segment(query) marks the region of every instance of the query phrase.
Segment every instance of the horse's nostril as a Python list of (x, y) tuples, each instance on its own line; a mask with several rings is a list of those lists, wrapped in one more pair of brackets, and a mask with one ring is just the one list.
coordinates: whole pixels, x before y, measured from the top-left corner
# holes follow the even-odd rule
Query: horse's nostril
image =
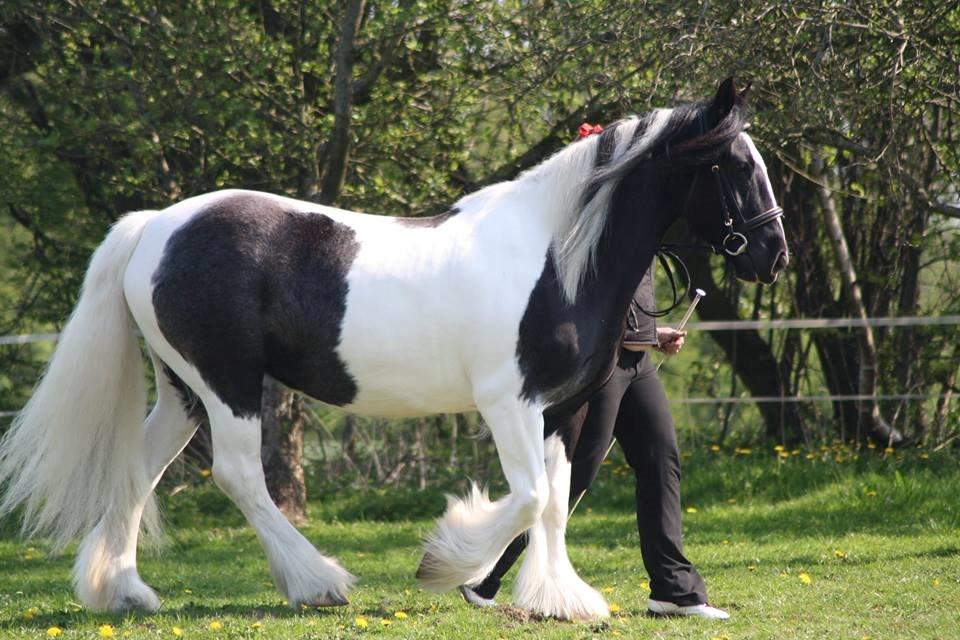
[(771, 273), (775, 274), (785, 269), (789, 262), (789, 258), (787, 252), (780, 252), (777, 257), (776, 261), (774, 263)]

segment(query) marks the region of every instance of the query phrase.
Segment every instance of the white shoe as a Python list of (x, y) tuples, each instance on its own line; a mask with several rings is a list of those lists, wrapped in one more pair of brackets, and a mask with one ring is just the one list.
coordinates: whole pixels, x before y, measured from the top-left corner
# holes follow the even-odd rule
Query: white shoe
[(648, 599), (647, 607), (650, 614), (656, 616), (690, 616), (716, 620), (724, 620), (730, 617), (728, 613), (722, 610), (705, 603), (695, 605), (683, 606), (668, 602)]
[(460, 593), (466, 602), (477, 607), (494, 607), (498, 605), (495, 600), (491, 598), (485, 598), (474, 591), (469, 587), (465, 585), (461, 585), (459, 588)]

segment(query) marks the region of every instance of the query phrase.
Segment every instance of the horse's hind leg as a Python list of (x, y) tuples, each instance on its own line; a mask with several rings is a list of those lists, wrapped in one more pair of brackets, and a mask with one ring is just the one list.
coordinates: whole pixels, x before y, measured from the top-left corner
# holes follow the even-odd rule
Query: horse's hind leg
[[(160, 602), (154, 591), (141, 580), (136, 568), (136, 555), (139, 530), (145, 509), (152, 509), (148, 494), (132, 497), (128, 505), (116, 505), (102, 517), (97, 526), (86, 536), (81, 544), (74, 568), (74, 585), (80, 601), (92, 609), (115, 611), (138, 610), (154, 611), (160, 607)], [(152, 355), (156, 372), (157, 402), (144, 424), (143, 454), (151, 490), (159, 480), (166, 468), (185, 446), (196, 430), (197, 420), (191, 417), (172, 381), (171, 374), (156, 357)]]
[(545, 616), (567, 619), (591, 619), (609, 616), (609, 610), (604, 598), (578, 576), (567, 555), (565, 541), (571, 469), (561, 437), (553, 435), (545, 441), (546, 466), (550, 487), (549, 500), (540, 520), (530, 529), (528, 548), (515, 584), (514, 598), (517, 605)]
[(211, 425), (214, 464), (213, 477), (217, 484), (238, 506), (255, 530), (266, 553), (274, 580), (292, 607), (296, 608), (303, 604), (313, 606), (331, 606), (347, 604), (347, 593), (355, 579), (335, 561), (321, 554), (287, 520), (273, 502), (267, 490), (261, 459), (261, 423), (259, 417), (238, 417), (214, 396), (203, 396)]
[(546, 503), (549, 490), (544, 466), (543, 445), (543, 422), (541, 410), (517, 399), (517, 394), (500, 394), (502, 399), (491, 403), (477, 403), (492, 433), (504, 473), (510, 487), (510, 494), (493, 503), (474, 485), (470, 496), (463, 500), (449, 498), (447, 511), (427, 539), (417, 577), (425, 588), (442, 591), (464, 584), (475, 584), (488, 575), (510, 542), (537, 522)]

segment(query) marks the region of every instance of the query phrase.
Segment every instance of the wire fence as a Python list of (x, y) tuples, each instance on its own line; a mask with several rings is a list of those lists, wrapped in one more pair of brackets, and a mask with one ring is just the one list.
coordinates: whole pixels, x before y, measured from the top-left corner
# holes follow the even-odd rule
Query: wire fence
[[(878, 318), (836, 318), (741, 320), (689, 322), (686, 326), (686, 330), (701, 332), (757, 330), (810, 330), (869, 327), (907, 327), (960, 325), (960, 315), (944, 315), (940, 316), (909, 316)], [(725, 405), (779, 403), (844, 402), (858, 402), (867, 400), (888, 401), (957, 400), (958, 395), (949, 392), (937, 394), (919, 394), (915, 393), (870, 395), (852, 394), (833, 394), (778, 396), (764, 396), (690, 397), (669, 399), (671, 403), (681, 405)], [(56, 341), (60, 333), (37, 333), (0, 336), (0, 345), (23, 345)], [(0, 419), (14, 417), (20, 410), (0, 410)]]

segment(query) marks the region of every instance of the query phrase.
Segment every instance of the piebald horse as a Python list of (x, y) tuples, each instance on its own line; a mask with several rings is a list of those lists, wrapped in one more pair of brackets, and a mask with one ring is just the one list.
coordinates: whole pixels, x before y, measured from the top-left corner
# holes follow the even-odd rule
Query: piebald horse
[[(152, 491), (166, 468), (190, 440), (204, 412), (212, 429), (214, 481), (241, 509), (259, 537), (278, 588), (292, 605), (343, 605), (354, 578), (335, 560), (320, 554), (283, 516), (268, 496), (260, 454), (261, 387), (266, 376), (347, 411), (388, 417), (478, 409), (493, 436), (510, 492), (494, 502), (475, 487), (464, 500), (453, 499), (427, 541), (417, 575), (424, 587), (442, 591), (482, 580), (510, 542), (524, 530), (535, 530), (515, 595), (519, 607), (562, 618), (600, 618), (609, 612), (603, 597), (577, 576), (564, 547), (570, 464), (555, 437), (544, 441), (542, 411), (587, 389), (611, 369), (629, 303), (668, 226), (681, 215), (748, 281), (773, 282), (788, 260), (782, 222), (762, 158), (744, 130), (745, 98), (728, 78), (711, 102), (659, 110), (616, 122), (602, 133), (574, 142), (519, 177), (463, 197), (445, 215), (419, 220), (366, 215), (257, 192), (230, 190), (192, 197), (161, 211), (132, 212), (117, 222), (93, 256), (76, 306), (35, 394), (0, 443), (1, 510), (22, 509), (26, 534), (48, 534), (57, 546), (82, 536), (73, 573), (79, 601), (96, 611), (157, 610), (161, 601), (137, 573), (136, 556), (139, 531), (158, 529)], [(156, 373), (157, 403), (145, 420), (145, 378), (137, 334), (142, 335)]]

